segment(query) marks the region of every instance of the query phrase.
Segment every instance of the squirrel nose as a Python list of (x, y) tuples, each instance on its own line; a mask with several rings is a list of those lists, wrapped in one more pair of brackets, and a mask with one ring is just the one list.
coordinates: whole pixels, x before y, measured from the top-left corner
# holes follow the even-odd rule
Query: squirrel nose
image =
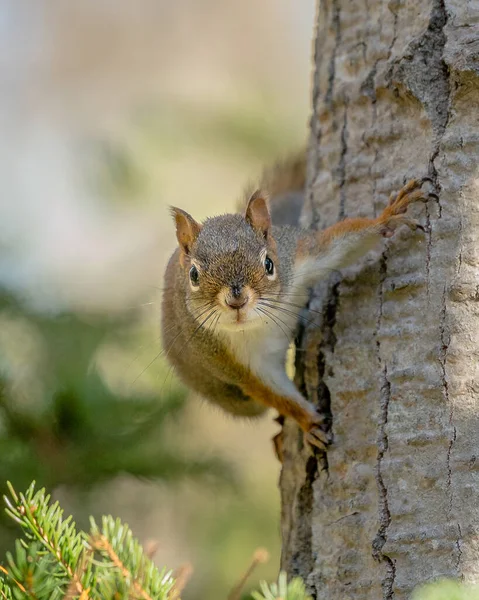
[(236, 299), (241, 297), (242, 288), (240, 285), (236, 284), (235, 284), (231, 286), (231, 292), (234, 298)]
[(239, 309), (246, 305), (248, 301), (248, 296), (244, 296), (243, 293), (242, 287), (238, 285), (232, 285), (230, 292), (226, 299), (226, 304), (230, 307), (234, 309)]

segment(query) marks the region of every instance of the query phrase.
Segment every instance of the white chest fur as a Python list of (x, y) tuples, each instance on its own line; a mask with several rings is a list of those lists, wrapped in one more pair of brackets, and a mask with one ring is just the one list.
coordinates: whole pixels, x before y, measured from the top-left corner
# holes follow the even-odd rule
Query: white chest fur
[(263, 378), (265, 374), (269, 374), (268, 378), (279, 370), (284, 372), (286, 354), (290, 344), (290, 337), (269, 318), (265, 318), (261, 323), (254, 327), (250, 327), (243, 330), (222, 330), (221, 335), (238, 361)]

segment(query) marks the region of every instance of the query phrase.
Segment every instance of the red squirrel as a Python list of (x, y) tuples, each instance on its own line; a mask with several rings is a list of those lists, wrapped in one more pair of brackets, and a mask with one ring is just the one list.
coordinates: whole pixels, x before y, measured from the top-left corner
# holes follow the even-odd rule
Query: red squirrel
[(248, 198), (243, 214), (228, 214), (209, 218), (201, 224), (181, 208), (172, 208), (178, 245), (166, 268), (162, 318), (162, 332), (165, 351), (176, 372), (187, 386), (208, 400), (237, 416), (252, 417), (262, 414), (269, 407), (276, 409), (279, 414), (294, 419), (304, 432), (306, 441), (323, 451), (331, 441), (331, 435), (326, 429), (323, 418), (301, 394), (286, 374), (285, 365), (287, 351), (294, 335), (299, 314), (308, 296), (308, 289), (332, 271), (349, 265), (378, 244), (383, 237), (390, 237), (399, 226), (407, 224), (412, 230), (422, 226), (405, 214), (410, 203), (429, 199), (420, 187), (427, 179), (410, 181), (396, 194), (392, 194), (388, 205), (377, 218), (348, 218), (321, 231), (302, 229), (297, 224), (304, 191), (304, 157), (269, 172), (262, 180), (272, 194), (271, 210), (266, 189), (258, 189)]

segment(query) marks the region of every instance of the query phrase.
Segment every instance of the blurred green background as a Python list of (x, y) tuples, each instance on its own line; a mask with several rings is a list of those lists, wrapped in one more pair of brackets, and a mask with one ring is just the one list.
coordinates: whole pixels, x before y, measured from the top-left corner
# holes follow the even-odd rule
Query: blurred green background
[[(0, 171), (3, 189), (0, 205), (0, 491), (8, 478), (20, 490), (33, 480), (49, 489), (83, 528), (89, 515), (113, 514), (128, 522), (142, 543), (157, 542), (156, 563), (174, 568), (189, 561), (195, 570), (183, 599), (223, 599), (246, 568), (256, 547), (265, 547), (272, 553), (269, 563), (258, 568), (250, 587), (260, 579), (275, 580), (279, 563), (279, 497), (276, 486), (279, 470), (269, 439), (277, 431), (271, 416), (256, 422), (235, 421), (183, 391), (161, 356), (159, 316), (163, 268), (175, 242), (167, 206), (178, 205), (200, 218), (232, 209), (247, 182), (257, 177), (265, 164), (301, 146), (306, 138), (309, 107), (310, 61), (314, 13), (313, 0), (246, 0), (240, 3), (211, 0), (144, 0), (112, 1), (5, 0), (0, 8)], [(16, 531), (0, 516), (0, 558), (11, 548)]]

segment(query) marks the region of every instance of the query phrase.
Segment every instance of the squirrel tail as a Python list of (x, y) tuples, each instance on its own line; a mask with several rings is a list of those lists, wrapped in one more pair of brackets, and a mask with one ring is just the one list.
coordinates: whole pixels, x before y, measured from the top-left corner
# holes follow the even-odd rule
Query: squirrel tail
[(304, 150), (277, 162), (265, 169), (260, 179), (260, 184), (255, 186), (249, 185), (239, 207), (242, 211), (252, 192), (258, 187), (266, 191), (270, 197), (270, 207), (273, 225), (298, 225), (301, 212), (304, 202), (304, 198), (306, 174), (306, 151)]

